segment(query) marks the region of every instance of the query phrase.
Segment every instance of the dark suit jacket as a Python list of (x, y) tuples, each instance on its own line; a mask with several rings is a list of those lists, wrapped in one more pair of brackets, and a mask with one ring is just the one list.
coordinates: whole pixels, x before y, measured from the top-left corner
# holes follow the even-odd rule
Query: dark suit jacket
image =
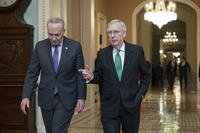
[[(134, 113), (134, 108), (138, 108), (142, 100), (142, 95), (144, 96), (147, 91), (149, 85), (151, 74), (150, 75), (150, 70), (145, 59), (143, 54), (143, 50), (141, 46), (125, 43), (125, 56), (122, 77), (121, 81), (119, 81), (115, 67), (113, 59), (113, 55), (112, 53), (113, 47), (109, 46), (103, 49), (98, 52), (97, 57), (95, 61), (95, 65), (94, 76), (90, 83), (94, 83), (99, 84), (101, 103), (101, 111), (103, 117), (115, 117), (118, 113), (120, 105), (123, 104), (123, 105), (126, 109), (132, 113)], [(139, 71), (141, 74), (141, 83), (139, 86), (138, 81), (138, 77)]]
[(173, 77), (173, 79), (176, 75), (177, 67), (177, 63), (174, 64), (174, 67), (172, 67), (172, 61), (169, 61), (166, 68), (166, 73), (168, 77)]
[[(52, 57), (51, 46), (49, 39), (46, 39), (37, 43), (33, 52), (32, 58), (28, 69), (24, 84), (23, 93), (22, 98), (31, 98), (32, 92), (34, 88), (38, 87), (38, 100), (39, 106), (44, 109), (51, 109), (52, 107), (54, 92), (53, 94), (53, 90), (55, 83), (59, 89), (59, 94), (62, 102), (65, 108), (69, 109), (73, 109), (78, 99), (86, 99), (86, 88), (85, 81), (82, 76), (77, 70), (84, 68), (84, 62), (81, 45), (77, 42), (70, 39), (64, 37), (63, 42), (61, 56), (58, 68), (57, 74), (54, 69)], [(37, 84), (39, 74), (40, 76), (39, 87)]]
[(188, 62), (185, 62), (185, 65), (182, 66), (181, 64), (183, 63), (181, 61), (179, 64), (179, 72), (180, 76), (187, 76), (187, 73), (190, 72), (190, 66)]

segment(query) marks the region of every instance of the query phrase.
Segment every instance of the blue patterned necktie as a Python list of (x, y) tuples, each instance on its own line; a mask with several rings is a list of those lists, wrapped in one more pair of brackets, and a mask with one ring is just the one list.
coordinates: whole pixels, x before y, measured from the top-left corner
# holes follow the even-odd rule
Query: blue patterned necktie
[(117, 54), (115, 56), (115, 66), (119, 80), (121, 80), (122, 72), (122, 65), (121, 58), (120, 53), (119, 55), (120, 50), (117, 50)]
[[(58, 55), (59, 54), (58, 49), (58, 45), (53, 46), (54, 48), (54, 52), (52, 57), (53, 59), (54, 66), (55, 72), (57, 72), (58, 64), (59, 64)], [(54, 88), (54, 94), (57, 94), (58, 92), (58, 86), (56, 85), (55, 84), (53, 90)]]
[(58, 46), (57, 45), (52, 47), (54, 47), (53, 59), (54, 67), (54, 68), (57, 73), (58, 63), (59, 65), (58, 60)]

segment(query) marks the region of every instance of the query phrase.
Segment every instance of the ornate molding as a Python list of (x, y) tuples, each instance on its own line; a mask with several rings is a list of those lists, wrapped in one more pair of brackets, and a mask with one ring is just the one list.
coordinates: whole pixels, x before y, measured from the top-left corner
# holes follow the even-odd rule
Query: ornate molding
[(49, 0), (38, 0), (38, 28), (39, 34), (38, 32), (39, 36), (39, 40), (41, 40), (47, 37), (47, 35), (46, 24), (49, 17)]
[(23, 47), (20, 45), (23, 44), (22, 40), (0, 40), (0, 54), (1, 52), (0, 61), (0, 69), (9, 69), (13, 68), (17, 65), (21, 63), (23, 51)]

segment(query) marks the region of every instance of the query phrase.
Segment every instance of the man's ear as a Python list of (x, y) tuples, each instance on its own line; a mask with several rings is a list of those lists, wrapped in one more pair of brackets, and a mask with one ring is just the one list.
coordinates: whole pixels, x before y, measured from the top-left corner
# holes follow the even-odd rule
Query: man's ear
[(126, 36), (126, 32), (124, 32), (123, 35), (124, 39)]

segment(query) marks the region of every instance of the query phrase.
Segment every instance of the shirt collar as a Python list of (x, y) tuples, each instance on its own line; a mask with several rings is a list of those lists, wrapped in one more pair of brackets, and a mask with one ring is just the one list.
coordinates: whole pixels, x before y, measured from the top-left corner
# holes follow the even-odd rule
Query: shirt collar
[(53, 47), (58, 47), (62, 46), (63, 43), (61, 41), (59, 44), (55, 45), (50, 45)]
[[(125, 52), (125, 43), (123, 41), (123, 43), (119, 50), (122, 52)], [(113, 51), (116, 52), (117, 52), (118, 49), (114, 48)]]

